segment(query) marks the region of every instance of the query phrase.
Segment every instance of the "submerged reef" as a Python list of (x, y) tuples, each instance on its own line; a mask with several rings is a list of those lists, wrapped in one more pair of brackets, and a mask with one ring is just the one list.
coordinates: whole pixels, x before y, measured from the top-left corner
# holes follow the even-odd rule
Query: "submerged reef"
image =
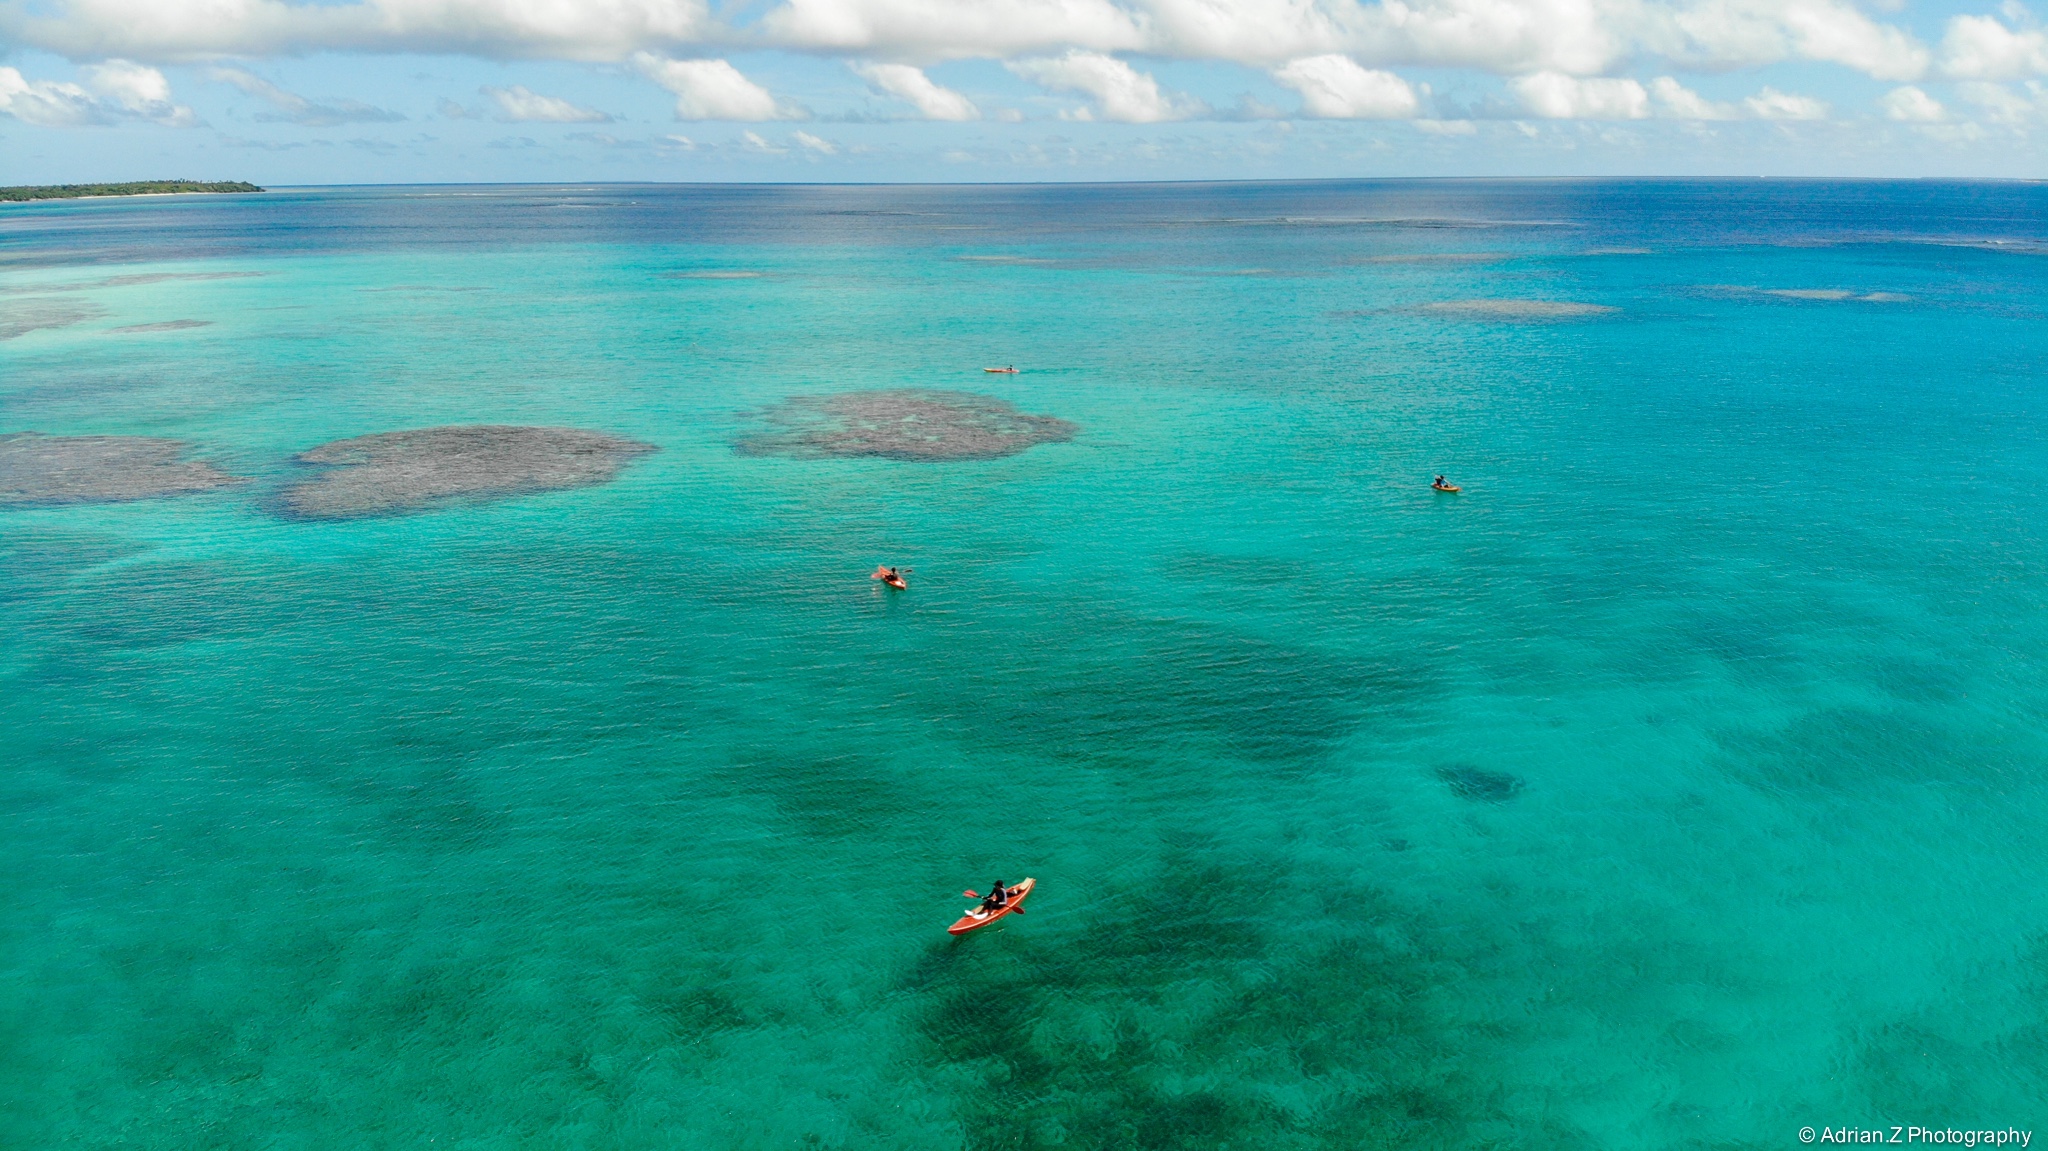
[(1080, 431), (1077, 425), (1058, 418), (1021, 412), (1005, 400), (972, 393), (939, 390), (899, 389), (794, 397), (762, 413), (765, 429), (737, 440), (734, 449), (742, 455), (811, 458), (874, 458), (930, 462), (995, 459), (1020, 453), (1038, 444), (1069, 441)]
[(455, 501), (490, 499), (608, 483), (634, 457), (657, 450), (652, 444), (578, 429), (496, 425), (438, 427), (367, 435), (326, 443), (293, 457), (296, 463), (318, 467), (318, 473), (288, 485), (278, 495), (278, 505), (286, 515), (308, 519), (339, 519), (403, 514)]
[(0, 435), (0, 506), (128, 501), (209, 490), (242, 482), (243, 478), (224, 473), (204, 462), (179, 460), (188, 445), (176, 440), (129, 436), (53, 436), (30, 432)]
[(135, 334), (186, 330), (211, 326), (213, 321), (185, 319), (171, 321), (136, 324), (116, 327), (109, 330), (114, 333)]
[(1910, 297), (1902, 294), (1887, 292), (1873, 292), (1860, 295), (1844, 289), (1759, 289), (1759, 293), (1788, 299), (1835, 302), (1851, 300), (1885, 303), (1910, 301)]
[(968, 254), (955, 257), (959, 261), (1009, 265), (1049, 265), (1058, 262), (1052, 259), (999, 254)]
[(1365, 257), (1352, 262), (1368, 265), (1389, 264), (1440, 264), (1498, 262), (1512, 258), (1511, 254), (1499, 252), (1441, 252), (1437, 253), (1404, 253), (1384, 254)]
[[(1517, 1111), (1497, 1069), (1534, 1043), (1542, 1020), (1449, 992), (1509, 977), (1511, 926), (1445, 907), (1422, 913), (1375, 886), (1304, 869), (1298, 858), (1223, 855), (1215, 843), (1169, 847), (1152, 883), (1125, 887), (1074, 915), (1077, 925), (1054, 940), (1012, 934), (1007, 948), (932, 946), (900, 976), (898, 995), (914, 1010), (911, 1058), (949, 1092), (947, 1114), (971, 1135), (954, 1143), (970, 1151), (1214, 1148), (1371, 1151), (1585, 1145), (1590, 1138), (1564, 1120)], [(722, 1012), (697, 1007), (691, 1019), (739, 1019), (723, 1027), (768, 1035), (771, 1024), (741, 1015), (737, 1002)], [(1276, 907), (1287, 907), (1297, 923), (1276, 923)], [(1537, 1131), (1517, 1144), (1499, 1132)]]
[(208, 273), (146, 273), (130, 274), (90, 281), (20, 286), (0, 286), (0, 295), (14, 295), (74, 292), (106, 288), (146, 285), (164, 282), (226, 280), (231, 279), (258, 278), (266, 274), (259, 272), (212, 272)]
[(104, 309), (93, 303), (71, 300), (30, 298), (0, 308), (0, 340), (14, 339), (34, 331), (67, 327), (104, 314)]
[(1523, 785), (1520, 779), (1510, 774), (1487, 770), (1467, 765), (1438, 768), (1436, 775), (1460, 798), (1482, 802), (1502, 802), (1511, 799), (1519, 793)]
[(267, 273), (250, 271), (226, 271), (220, 272), (186, 273), (145, 273), (116, 276), (98, 282), (78, 285), (85, 288), (135, 286), (169, 282), (192, 282), (226, 280), (264, 277)]
[(1527, 299), (1470, 299), (1423, 304), (1420, 310), (1430, 313), (1464, 318), (1527, 321), (1581, 318), (1618, 312), (1619, 308), (1582, 302)]
[(1873, 291), (1865, 293), (1839, 288), (1815, 288), (1793, 289), (1714, 284), (1701, 286), (1700, 291), (1725, 296), (1772, 297), (1776, 299), (1815, 302), (1913, 303), (1912, 296), (1886, 291)]

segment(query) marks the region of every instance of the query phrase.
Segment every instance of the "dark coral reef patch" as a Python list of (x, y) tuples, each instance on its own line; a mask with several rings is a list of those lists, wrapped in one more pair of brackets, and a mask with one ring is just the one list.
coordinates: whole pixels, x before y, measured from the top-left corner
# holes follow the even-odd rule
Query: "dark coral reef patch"
[(918, 389), (894, 389), (791, 398), (763, 413), (764, 429), (741, 438), (734, 446), (741, 455), (811, 458), (871, 458), (931, 462), (996, 459), (1020, 453), (1038, 444), (1070, 441), (1080, 429), (1074, 424), (1054, 417), (1024, 413), (1002, 399), (965, 392)]
[[(1249, 859), (1229, 867), (1203, 863), (1213, 852), (1185, 839), (1168, 853), (1163, 880), (1088, 908), (1056, 911), (1027, 927), (965, 946), (936, 943), (904, 973), (899, 988), (919, 1010), (920, 1062), (939, 1073), (969, 1151), (1220, 1148), (1358, 1151), (1584, 1145), (1584, 1135), (1558, 1120), (1516, 1115), (1493, 1059), (1530, 1039), (1522, 1021), (1483, 1010), (1461, 1014), (1450, 991), (1487, 978), (1498, 960), (1370, 887), (1320, 875), (1320, 893), (1302, 897), (1289, 862)], [(1276, 904), (1296, 906), (1313, 929), (1270, 934)]]
[(181, 460), (188, 445), (176, 440), (131, 436), (53, 436), (29, 432), (0, 435), (0, 506), (127, 501), (210, 490), (244, 481), (204, 462)]
[(1503, 802), (1515, 797), (1523, 787), (1523, 781), (1508, 773), (1492, 771), (1468, 765), (1456, 765), (1437, 769), (1436, 775), (1455, 794), (1461, 798), (1478, 802)]
[(571, 428), (488, 425), (436, 427), (367, 435), (326, 443), (293, 457), (296, 463), (320, 468), (317, 473), (288, 485), (279, 493), (278, 506), (288, 516), (310, 519), (335, 519), (395, 515), (455, 502), (498, 498), (608, 483), (632, 458), (656, 450), (652, 444)]

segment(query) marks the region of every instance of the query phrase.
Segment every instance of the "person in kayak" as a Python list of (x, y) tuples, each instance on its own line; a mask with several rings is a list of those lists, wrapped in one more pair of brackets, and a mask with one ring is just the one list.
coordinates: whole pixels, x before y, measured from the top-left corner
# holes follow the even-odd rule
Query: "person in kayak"
[(1000, 881), (996, 881), (992, 886), (991, 891), (984, 899), (981, 906), (983, 913), (992, 912), (1002, 909), (1007, 903), (1009, 899), (1009, 893)]

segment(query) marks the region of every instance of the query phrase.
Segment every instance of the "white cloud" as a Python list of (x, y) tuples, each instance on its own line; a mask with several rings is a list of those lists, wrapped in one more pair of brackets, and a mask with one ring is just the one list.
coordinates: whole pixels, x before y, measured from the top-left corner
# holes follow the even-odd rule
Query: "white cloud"
[(1782, 17), (1792, 36), (1796, 53), (1803, 58), (1841, 64), (1882, 80), (1913, 80), (1926, 73), (1930, 53), (1907, 33), (1895, 27), (1877, 24), (1859, 11), (1842, 3), (1806, 3), (1787, 4)]
[(0, 67), (0, 111), (26, 122), (46, 126), (71, 126), (106, 123), (109, 118), (89, 92), (77, 84), (55, 81), (29, 81), (13, 67)]
[(10, 5), (17, 14), (5, 21), (12, 39), (70, 56), (168, 59), (274, 56), (316, 51), (368, 51), (443, 53), (491, 57), (537, 57), (617, 60), (644, 46), (686, 43), (712, 32), (703, 0), (359, 0), (319, 4), (262, 0), (54, 0), (45, 6)]
[(1845, 0), (1701, 0), (1684, 9), (1644, 8), (1648, 30), (1667, 23), (1679, 35), (1676, 43), (1654, 32), (1646, 32), (1644, 43), (1671, 56), (1719, 66), (1752, 66), (1791, 58), (1836, 63), (1885, 80), (1915, 80), (1927, 71), (1929, 51), (1905, 30), (1874, 21)]
[(741, 144), (743, 150), (767, 154), (781, 155), (788, 152), (787, 148), (773, 144), (755, 132), (749, 130), (742, 133)]
[(1757, 118), (1773, 120), (1822, 120), (1827, 118), (1829, 111), (1828, 104), (1810, 97), (1782, 92), (1766, 85), (1758, 94), (1743, 100), (1744, 106)]
[[(1579, 75), (1601, 72), (1631, 52), (1637, 5), (1624, 0), (1420, 0), (1410, 3), (1386, 0), (1381, 4), (1350, 9), (1363, 18), (1344, 40), (1352, 55), (1378, 63), (1403, 63), (1476, 68), (1502, 74), (1556, 71)], [(1330, 3), (1333, 12), (1350, 7)]]
[(1407, 81), (1390, 72), (1365, 69), (1347, 56), (1331, 54), (1297, 59), (1272, 73), (1277, 81), (1301, 93), (1304, 111), (1310, 116), (1335, 119), (1412, 118), (1420, 108), (1417, 94)]
[(1648, 88), (1666, 117), (1685, 120), (1726, 120), (1738, 118), (1740, 113), (1731, 105), (1712, 102), (1682, 85), (1674, 78), (1667, 76), (1654, 79)]
[(1957, 16), (1950, 21), (1941, 48), (1941, 71), (1952, 78), (1975, 80), (2005, 80), (2048, 73), (2048, 34), (2037, 28), (2014, 30), (1990, 16)]
[(355, 122), (397, 122), (407, 118), (402, 114), (346, 99), (334, 99), (316, 102), (282, 88), (248, 71), (227, 67), (217, 67), (210, 70), (210, 78), (233, 86), (280, 109), (281, 114), (258, 115), (258, 120), (284, 120), (309, 126), (322, 127)]
[(1111, 51), (1140, 48), (1146, 43), (1139, 15), (1106, 0), (786, 0), (764, 16), (760, 25), (773, 42), (793, 48), (835, 50), (910, 59), (997, 57), (1076, 46)]
[[(1655, 113), (1687, 119), (1726, 119), (1739, 109), (1705, 100), (1667, 76), (1649, 83), (1606, 77), (1623, 66), (1662, 58), (1672, 67), (1740, 68), (1794, 60), (1830, 63), (1897, 84), (1919, 83), (1931, 70), (1957, 80), (2009, 80), (2048, 75), (2048, 36), (2009, 0), (2001, 15), (1957, 16), (1947, 22), (1939, 53), (1877, 15), (1885, 0), (725, 0), (311, 0), (0, 0), (0, 42), (107, 62), (101, 87), (21, 81), (6, 105), (17, 115), (82, 122), (134, 115), (173, 124), (190, 112), (150, 93), (162, 74), (128, 60), (259, 58), (324, 51), (448, 53), (477, 57), (629, 61), (675, 95), (678, 118), (760, 121), (808, 116), (710, 53), (756, 48), (851, 54), (886, 62), (851, 65), (871, 86), (933, 120), (978, 120), (983, 110), (915, 65), (945, 59), (992, 59), (1045, 88), (1089, 97), (1079, 117), (1146, 123), (1206, 115), (1202, 102), (1167, 90), (1126, 59), (1218, 60), (1265, 70), (1301, 94), (1303, 114), (1334, 119), (1421, 115), (1428, 95), (1395, 73), (1410, 67), (1467, 68), (1504, 76), (1525, 105), (1544, 118), (1632, 119)], [(309, 101), (233, 67), (216, 72), (300, 123), (403, 118), (350, 100)], [(507, 119), (594, 122), (601, 113), (515, 86), (491, 97)], [(1793, 105), (1758, 95), (1749, 113), (1783, 118)]]
[[(1895, 82), (1916, 82), (1929, 68), (1929, 50), (1904, 29), (1872, 18), (1856, 0), (738, 0), (714, 6), (704, 0), (0, 0), (0, 39), (77, 58), (172, 59), (257, 58), (322, 51), (444, 53), (483, 57), (621, 60), (649, 53), (667, 60), (740, 45), (855, 54), (896, 63), (861, 66), (869, 82), (937, 119), (962, 119), (972, 102), (931, 82), (913, 63), (966, 58), (1073, 63), (1135, 53), (1166, 59), (1219, 60), (1286, 72), (1302, 60), (1350, 59), (1364, 72), (1407, 66), (1471, 68), (1506, 76), (1599, 76), (1627, 60), (1661, 56), (1676, 62), (1740, 68), (1791, 59), (1831, 62)], [(2048, 48), (2040, 31), (1986, 15), (1951, 19), (1942, 53), (1944, 71), (1958, 79), (1994, 79), (2048, 73)], [(1325, 106), (1362, 106), (1340, 89), (1330, 89)], [(1186, 102), (1166, 101), (1172, 115), (1186, 115)], [(700, 107), (733, 107), (720, 97)]]
[(1649, 95), (1642, 84), (1632, 79), (1580, 79), (1556, 72), (1544, 72), (1512, 80), (1510, 85), (1530, 112), (1545, 118), (1613, 120), (1646, 118), (1650, 114)]
[(2006, 85), (1978, 81), (1957, 84), (1957, 92), (1965, 100), (1979, 108), (1986, 119), (2003, 124), (2024, 124), (2048, 112), (2048, 88), (2036, 81), (2028, 81), (2024, 94)]
[(1663, 54), (1679, 60), (1738, 67), (1795, 58), (1836, 63), (1885, 79), (1913, 80), (1926, 71), (1930, 53), (1910, 32), (1867, 16), (1853, 0), (1121, 0), (782, 0), (760, 23), (772, 44), (904, 59), (1041, 56), (1072, 50), (1228, 61), (1272, 69), (1297, 58), (1348, 55), (1366, 67), (1408, 65), (1473, 68), (1505, 75), (1557, 72), (1577, 76), (1598, 75), (1634, 55)]
[(1902, 86), (1889, 92), (1878, 101), (1888, 119), (1901, 122), (1930, 123), (1946, 120), (1946, 112), (1942, 105), (1921, 89), (1911, 86)]
[(753, 122), (804, 118), (802, 111), (779, 103), (769, 91), (750, 80), (724, 59), (671, 60), (640, 52), (633, 61), (643, 74), (676, 95), (675, 116), (681, 120), (727, 120)]
[(797, 131), (792, 134), (795, 142), (805, 149), (827, 156), (837, 155), (839, 147), (833, 142), (802, 131)]
[(298, 111), (309, 107), (311, 102), (305, 98), (287, 91), (267, 80), (245, 70), (227, 67), (216, 67), (208, 73), (212, 79), (229, 84), (248, 94), (289, 111)]
[[(1182, 95), (1162, 92), (1153, 76), (1139, 72), (1123, 61), (1099, 53), (1075, 50), (1060, 57), (1021, 60), (1005, 63), (1012, 72), (1049, 90), (1077, 92), (1093, 97), (1104, 120), (1133, 123), (1148, 123), (1191, 118), (1206, 111), (1205, 105)], [(1078, 118), (1094, 118), (1084, 109)]]
[(914, 105), (926, 119), (942, 121), (967, 121), (980, 119), (980, 112), (970, 100), (960, 93), (936, 84), (920, 69), (909, 65), (856, 62), (849, 66), (879, 92), (900, 98)]
[(1303, 57), (1343, 53), (1374, 62), (1478, 67), (1501, 72), (1556, 70), (1578, 73), (1599, 71), (1628, 53), (1638, 0), (1028, 0), (783, 0), (760, 23), (774, 44), (808, 50), (829, 50), (903, 59), (1002, 58), (1076, 50), (1101, 54), (1136, 52), (1167, 58), (1224, 60), (1269, 68)]
[[(1347, 54), (1371, 64), (1465, 65), (1508, 74), (1550, 70), (1579, 74), (1596, 73), (1632, 53), (1658, 0), (767, 0), (759, 20), (728, 23), (714, 18), (707, 0), (212, 0), (3, 0), (9, 40), (75, 57), (119, 56), (142, 59), (250, 58), (324, 51), (447, 53), (499, 58), (623, 59), (640, 50), (668, 54), (736, 43), (851, 54), (910, 63), (939, 59), (1056, 56), (1072, 49), (1102, 54), (1137, 52), (1167, 58), (1227, 60), (1265, 68), (1316, 55)], [(735, 2), (719, 8), (741, 14), (757, 5)]]
[(485, 86), (479, 89), (480, 94), (488, 96), (498, 105), (500, 122), (539, 122), (584, 123), (611, 122), (613, 118), (604, 112), (581, 106), (560, 98), (537, 94), (519, 84), (506, 88)]
[(198, 124), (197, 116), (191, 108), (173, 103), (169, 83), (159, 70), (119, 59), (111, 59), (99, 64), (83, 68), (88, 87), (129, 114), (173, 127), (189, 127)]
[(0, 67), (0, 113), (43, 126), (78, 126), (111, 123), (122, 117), (141, 118), (172, 127), (190, 127), (199, 124), (193, 109), (173, 102), (168, 82), (160, 71), (117, 58), (81, 68), (86, 85), (57, 81), (29, 81), (16, 68)]

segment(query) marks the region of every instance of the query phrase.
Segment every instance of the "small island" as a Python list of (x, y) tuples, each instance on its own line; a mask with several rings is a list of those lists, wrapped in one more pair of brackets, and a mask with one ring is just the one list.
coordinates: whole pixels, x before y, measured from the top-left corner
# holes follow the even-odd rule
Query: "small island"
[(0, 202), (11, 202), (92, 197), (195, 193), (244, 193), (265, 191), (261, 187), (243, 181), (209, 182), (167, 180), (117, 183), (0, 187)]

